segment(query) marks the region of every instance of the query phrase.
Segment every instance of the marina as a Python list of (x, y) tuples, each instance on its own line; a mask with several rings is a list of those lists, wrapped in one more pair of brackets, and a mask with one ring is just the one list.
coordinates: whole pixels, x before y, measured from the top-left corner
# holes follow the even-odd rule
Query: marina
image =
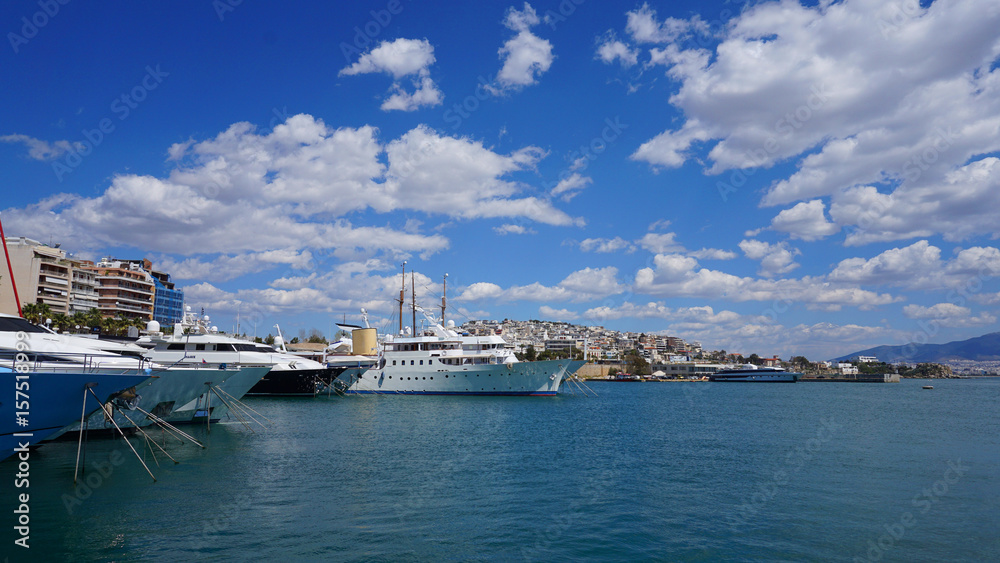
[[(892, 386), (652, 385), (628, 386), (590, 382), (600, 399), (565, 393), (553, 398), (374, 395), (248, 399), (248, 404), (274, 423), (267, 431), (253, 433), (237, 423), (187, 429), (207, 448), (184, 445), (169, 449), (180, 464), (161, 464), (154, 484), (119, 439), (90, 440), (86, 474), (73, 485), (76, 442), (56, 442), (31, 453), (31, 555), (36, 560), (334, 559), (339, 560), (600, 560), (867, 560), (867, 551), (909, 510), (916, 519), (901, 538), (882, 542), (884, 560), (994, 560), (1000, 549), (993, 532), (1000, 523), (993, 502), (1000, 433), (992, 414), (1000, 397), (1000, 379), (936, 381), (933, 396), (911, 379)], [(11, 461), (0, 463), (0, 476), (10, 483), (17, 465)]]

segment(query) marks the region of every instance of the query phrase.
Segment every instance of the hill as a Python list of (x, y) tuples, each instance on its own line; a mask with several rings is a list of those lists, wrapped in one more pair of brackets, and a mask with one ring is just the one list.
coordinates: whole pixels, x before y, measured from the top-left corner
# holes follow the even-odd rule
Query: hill
[(939, 362), (951, 360), (996, 361), (1000, 360), (1000, 331), (960, 341), (955, 341), (943, 344), (917, 344), (913, 343), (899, 346), (880, 346), (851, 353), (834, 359), (833, 361), (845, 361), (860, 355), (869, 356), (875, 356), (880, 361), (889, 363), (900, 362), (922, 363), (927, 362)]

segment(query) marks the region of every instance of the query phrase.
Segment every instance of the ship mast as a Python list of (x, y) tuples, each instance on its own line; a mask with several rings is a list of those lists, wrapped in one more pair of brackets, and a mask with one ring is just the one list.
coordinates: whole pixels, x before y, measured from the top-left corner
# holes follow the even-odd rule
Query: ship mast
[(405, 301), (404, 293), (405, 291), (405, 269), (406, 261), (404, 261), (402, 265), (401, 287), (399, 299), (399, 334), (402, 334), (403, 330), (403, 321), (402, 319), (403, 305)]
[(446, 296), (447, 278), (449, 274), (445, 273), (443, 279), (443, 289), (441, 305), (441, 323), (443, 327), (445, 322), (446, 300)]
[(415, 287), (415, 272), (411, 270), (411, 295), (412, 317), (412, 325), (413, 335), (416, 336), (416, 318)]

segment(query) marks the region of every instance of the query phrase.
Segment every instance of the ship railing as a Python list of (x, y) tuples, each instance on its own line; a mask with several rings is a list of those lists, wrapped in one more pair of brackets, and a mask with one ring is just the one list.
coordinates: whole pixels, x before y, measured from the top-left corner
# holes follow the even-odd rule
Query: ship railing
[(143, 358), (116, 355), (112, 354), (35, 351), (30, 350), (20, 351), (5, 350), (0, 352), (0, 366), (22, 372), (45, 373), (127, 373), (152, 367), (152, 363)]

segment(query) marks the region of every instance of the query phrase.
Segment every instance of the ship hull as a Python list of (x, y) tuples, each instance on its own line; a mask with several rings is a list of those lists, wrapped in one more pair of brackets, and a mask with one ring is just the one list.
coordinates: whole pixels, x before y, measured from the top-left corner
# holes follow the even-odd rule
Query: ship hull
[(22, 390), (23, 394), (13, 401), (0, 401), (0, 419), (4, 423), (0, 428), (0, 461), (17, 451), (24, 451), (20, 446), (33, 445), (58, 433), (67, 425), (80, 418), (82, 412), (90, 413), (99, 410), (100, 406), (86, 389), (90, 387), (101, 401), (124, 389), (141, 384), (149, 378), (142, 372), (112, 373), (59, 373), (29, 372), (25, 374), (0, 370), (0, 381), (5, 389), (10, 390), (10, 397), (14, 398), (15, 390)]
[(349, 394), (465, 395), (506, 396), (555, 396), (563, 379), (575, 372), (581, 362), (566, 360), (550, 360), (537, 362), (521, 362), (510, 364), (489, 364), (458, 366), (399, 366), (365, 369), (352, 368), (341, 374), (338, 380), (340, 391)]
[(755, 374), (713, 375), (709, 377), (709, 381), (716, 382), (741, 382), (764, 383), (796, 383), (800, 374), (790, 373), (784, 374)]
[(247, 392), (246, 396), (305, 396), (312, 397), (316, 395), (319, 388), (329, 383), (335, 375), (333, 370), (329, 368), (296, 370), (292, 369), (279, 369), (275, 368), (270, 371)]
[[(185, 403), (163, 418), (171, 424), (181, 424), (199, 422), (205, 422), (205, 417), (209, 416), (212, 421), (217, 421), (228, 415), (228, 408), (217, 395), (213, 393), (204, 393)], [(242, 366), (224, 381), (216, 386), (226, 393), (218, 393), (229, 402), (230, 397), (240, 399), (270, 370), (271, 366)]]

